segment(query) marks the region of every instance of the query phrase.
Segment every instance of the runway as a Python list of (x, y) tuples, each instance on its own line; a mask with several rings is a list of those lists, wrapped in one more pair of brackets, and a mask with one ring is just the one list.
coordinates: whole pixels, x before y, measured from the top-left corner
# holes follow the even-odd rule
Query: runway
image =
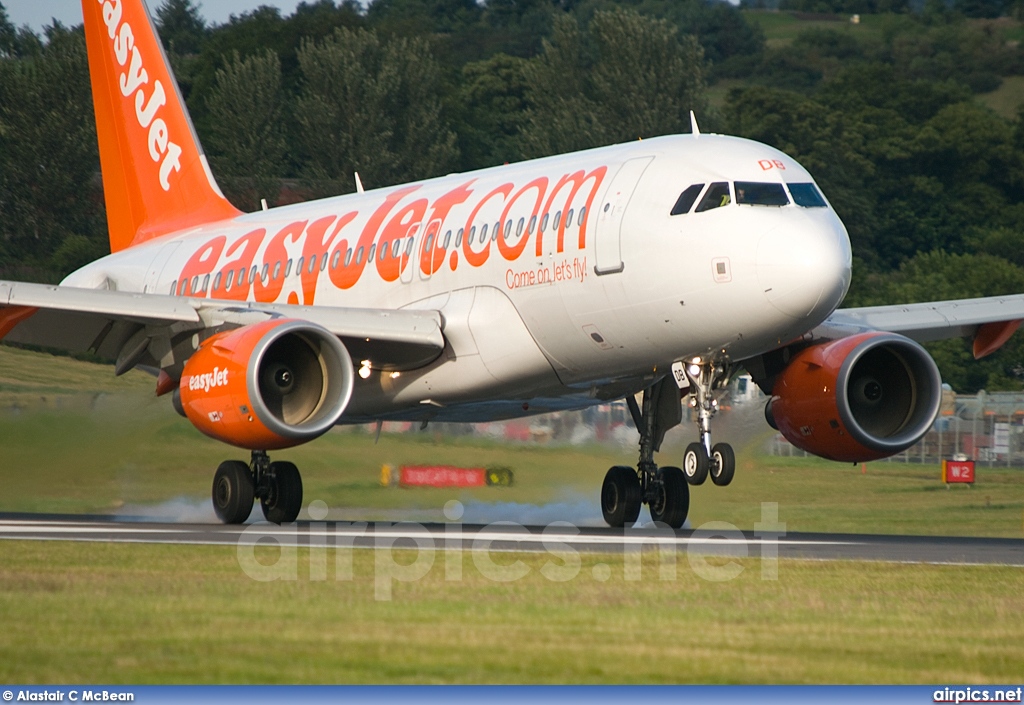
[(81, 517), (0, 513), (0, 540), (42, 540), (193, 545), (227, 545), (276, 544), (281, 546), (422, 548), (505, 551), (565, 551), (616, 553), (648, 549), (743, 557), (777, 556), (781, 558), (816, 560), (857, 560), (928, 564), (1024, 566), (1024, 540), (1017, 539), (843, 534), (749, 532), (699, 530), (578, 528), (563, 524), (527, 527), (505, 523), (484, 525), (391, 523), (305, 522), (282, 526), (265, 523), (236, 526), (118, 521), (108, 517)]

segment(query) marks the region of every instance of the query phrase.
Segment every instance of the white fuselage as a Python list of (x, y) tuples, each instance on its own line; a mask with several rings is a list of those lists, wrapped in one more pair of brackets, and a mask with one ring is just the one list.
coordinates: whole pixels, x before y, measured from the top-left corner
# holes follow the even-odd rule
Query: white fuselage
[[(386, 309), (440, 310), (447, 347), (439, 359), (426, 367), (397, 374), (377, 372), (358, 382), (344, 419), (403, 418), (475, 421), (582, 406), (636, 391), (667, 371), (673, 360), (714, 353), (737, 361), (775, 348), (816, 327), (840, 304), (850, 282), (851, 252), (846, 230), (831, 207), (796, 205), (789, 185), (814, 183), (797, 161), (766, 145), (733, 137), (684, 135), (658, 138), (252, 213), (175, 234), (108, 256), (68, 276), (67, 285), (229, 300)], [(788, 205), (740, 205), (737, 183), (787, 184)], [(682, 191), (704, 183), (703, 194), (687, 213), (670, 215)], [(727, 198), (700, 213), (697, 209), (714, 184), (727, 183)]]

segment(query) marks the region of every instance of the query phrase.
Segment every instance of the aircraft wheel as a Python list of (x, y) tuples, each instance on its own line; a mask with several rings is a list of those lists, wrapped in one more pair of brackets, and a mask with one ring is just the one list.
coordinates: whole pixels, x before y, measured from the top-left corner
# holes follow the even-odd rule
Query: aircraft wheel
[(734, 476), (735, 470), (735, 455), (731, 446), (726, 443), (720, 443), (713, 446), (712, 450), (711, 467), (710, 473), (713, 483), (718, 486), (726, 486), (730, 484)]
[(248, 518), (252, 510), (254, 499), (254, 485), (248, 465), (240, 461), (225, 461), (219, 466), (214, 478), (212, 490), (212, 499), (216, 515), (224, 524), (241, 524)]
[(641, 489), (638, 475), (633, 468), (624, 466), (613, 466), (606, 474), (602, 488), (601, 499), (602, 510), (605, 521), (611, 526), (616, 528), (634, 524), (638, 518), (642, 502)]
[(661, 482), (661, 488), (656, 498), (649, 504), (653, 521), (664, 523), (674, 529), (682, 527), (688, 515), (689, 503), (689, 488), (683, 472), (680, 468), (670, 466), (658, 469)]
[(698, 442), (693, 442), (688, 445), (684, 454), (683, 470), (688, 484), (693, 485), (701, 485), (706, 481), (709, 470), (710, 460), (702, 444)]
[(269, 486), (267, 496), (261, 499), (261, 504), (264, 516), (268, 521), (278, 524), (294, 522), (298, 515), (302, 505), (303, 491), (301, 477), (297, 468), (293, 463), (285, 461), (278, 461), (270, 464)]

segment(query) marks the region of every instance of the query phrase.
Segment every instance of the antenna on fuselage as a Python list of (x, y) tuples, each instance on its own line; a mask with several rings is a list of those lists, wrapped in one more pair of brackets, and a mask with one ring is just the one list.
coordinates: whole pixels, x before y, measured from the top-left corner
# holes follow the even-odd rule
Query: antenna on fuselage
[(355, 183), (357, 192), (361, 194), (365, 192), (358, 172), (354, 172)]
[(693, 110), (690, 110), (689, 113), (690, 117), (691, 131), (694, 137), (699, 137), (700, 133), (699, 127)]

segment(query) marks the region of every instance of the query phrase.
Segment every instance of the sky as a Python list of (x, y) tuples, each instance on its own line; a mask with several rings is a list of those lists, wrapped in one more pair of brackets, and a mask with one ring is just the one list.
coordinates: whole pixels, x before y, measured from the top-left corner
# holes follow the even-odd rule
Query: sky
[[(82, 23), (81, 0), (0, 0), (6, 9), (11, 22), (17, 27), (28, 25), (38, 33), (55, 18), (66, 25), (70, 26)], [(220, 24), (226, 22), (231, 15), (253, 10), (260, 5), (280, 7), (283, 17), (292, 14), (300, 0), (200, 0), (198, 3), (201, 15), (211, 24)], [(146, 0), (151, 10), (155, 10), (162, 0)]]

